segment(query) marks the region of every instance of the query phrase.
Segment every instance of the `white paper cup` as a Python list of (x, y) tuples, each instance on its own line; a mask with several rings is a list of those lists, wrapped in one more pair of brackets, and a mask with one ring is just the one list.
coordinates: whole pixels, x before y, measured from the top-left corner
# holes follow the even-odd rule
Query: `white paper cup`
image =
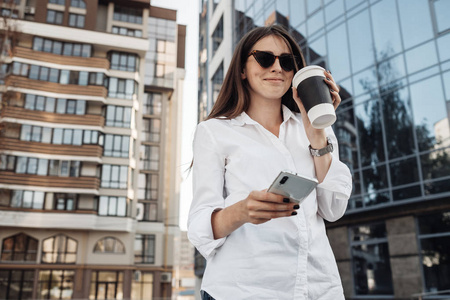
[(325, 69), (316, 65), (312, 65), (303, 68), (298, 71), (293, 78), (292, 85), (297, 88), (297, 92), (305, 108), (311, 123), (314, 128), (321, 129), (332, 125), (336, 120), (335, 110), (332, 103), (332, 99), (329, 86), (322, 80), (326, 79), (324, 73)]

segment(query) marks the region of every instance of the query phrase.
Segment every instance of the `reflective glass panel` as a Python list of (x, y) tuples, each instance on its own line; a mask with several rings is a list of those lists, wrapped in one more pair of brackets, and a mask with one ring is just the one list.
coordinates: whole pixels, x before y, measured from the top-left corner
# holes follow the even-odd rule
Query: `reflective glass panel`
[(369, 66), (374, 63), (374, 51), (371, 31), (369, 14), (368, 10), (365, 10), (348, 20), (348, 25), (350, 48), (351, 55), (352, 71), (355, 73)]
[(376, 53), (377, 57), (386, 55), (390, 56), (401, 51), (402, 50), (400, 33), (397, 14), (396, 3), (395, 1), (388, 0), (384, 0), (375, 4), (371, 8), (371, 15), (372, 17), (374, 37)]
[(329, 64), (335, 81), (338, 81), (350, 75), (350, 67), (348, 45), (347, 38), (347, 34), (345, 24), (343, 24), (338, 27), (327, 34), (328, 49), (330, 49), (328, 57), (329, 57)]
[(386, 139), (389, 158), (395, 158), (411, 154), (415, 151), (415, 146), (413, 134), (413, 128), (414, 124), (411, 110), (409, 93), (407, 88), (403, 88), (399, 89), (393, 89), (389, 90), (381, 96), (384, 122), (386, 130)]
[(432, 23), (430, 16), (429, 1), (425, 0), (407, 1), (409, 0), (399, 0), (398, 3), (403, 41), (405, 49), (407, 49), (416, 45), (433, 37)]
[(413, 112), (417, 141), (420, 151), (432, 149), (436, 143), (435, 136), (435, 124), (443, 119), (447, 118), (447, 112), (445, 104), (440, 76), (434, 76), (434, 77), (420, 81), (410, 86), (411, 96), (411, 101), (413, 108)]
[(437, 28), (438, 32), (442, 32), (450, 28), (450, 18), (448, 17), (448, 13), (450, 10), (450, 2), (447, 0), (435, 0), (433, 3), (435, 11), (436, 17)]
[(432, 41), (406, 52), (405, 54), (406, 60), (407, 69), (409, 74), (413, 73), (433, 65), (437, 63), (438, 61), (435, 45), (435, 41)]
[(381, 114), (379, 101), (376, 99), (370, 100), (355, 107), (357, 122), (361, 160), (362, 166), (376, 164), (385, 160), (385, 157), (383, 143), (383, 136), (381, 124)]

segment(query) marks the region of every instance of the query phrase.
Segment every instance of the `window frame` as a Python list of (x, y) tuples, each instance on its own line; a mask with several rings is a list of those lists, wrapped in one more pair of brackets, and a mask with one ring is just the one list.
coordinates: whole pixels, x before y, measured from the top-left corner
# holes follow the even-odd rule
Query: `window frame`
[[(77, 255), (78, 241), (64, 234), (57, 234), (47, 238), (42, 241), (41, 254), (41, 264), (76, 264), (77, 260)], [(46, 251), (45, 246), (46, 248), (46, 242), (53, 240), (51, 244), (52, 244), (50, 251)], [(70, 247), (69, 242), (74, 243), (75, 249), (74, 251), (69, 251), (68, 248)], [(48, 254), (51, 258), (51, 261), (46, 261), (46, 257)], [(71, 260), (67, 261), (69, 255), (73, 256), (73, 261)], [(64, 239), (62, 243), (56, 244), (60, 239)]]
[[(22, 232), (17, 234), (4, 238), (2, 242), (2, 249), (0, 259), (3, 262), (7, 261), (14, 262), (36, 262), (39, 245), (39, 241), (31, 236), (30, 236)], [(26, 245), (22, 251), (17, 251), (16, 247), (17, 239), (26, 239), (18, 244)], [(7, 241), (12, 239), (11, 251), (5, 254), (6, 245)], [(21, 253), (25, 259), (20, 260), (15, 260), (14, 257), (18, 255), (17, 252)], [(35, 243), (35, 249), (30, 249), (30, 243)], [(12, 259), (4, 259), (4, 255), (10, 255)], [(32, 257), (30, 259), (26, 259), (26, 258), (30, 256)]]
[(156, 235), (152, 234), (135, 234), (135, 245), (137, 243), (141, 244), (141, 249), (138, 250), (134, 249), (134, 264), (154, 264), (156, 255)]

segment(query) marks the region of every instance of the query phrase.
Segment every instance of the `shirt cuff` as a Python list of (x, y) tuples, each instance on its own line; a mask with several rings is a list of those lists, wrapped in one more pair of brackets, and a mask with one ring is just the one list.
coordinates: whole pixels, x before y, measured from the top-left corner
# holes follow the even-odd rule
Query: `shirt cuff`
[(211, 220), (211, 216), (213, 212), (223, 209), (222, 207), (212, 208), (204, 209), (191, 217), (188, 226), (188, 237), (191, 242), (197, 249), (202, 255), (207, 260), (214, 256), (218, 248), (219, 248), (225, 243), (226, 237), (218, 239), (214, 239)]
[(322, 194), (327, 191), (334, 193), (337, 199), (348, 200), (351, 194), (352, 190), (352, 177), (349, 168), (343, 163), (336, 158), (332, 156), (332, 160), (328, 171), (322, 183), (317, 186), (318, 197)]

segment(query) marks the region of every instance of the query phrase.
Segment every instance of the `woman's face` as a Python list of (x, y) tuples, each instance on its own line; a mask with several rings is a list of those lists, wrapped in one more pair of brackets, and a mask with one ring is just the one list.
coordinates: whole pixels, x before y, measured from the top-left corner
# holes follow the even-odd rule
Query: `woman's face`
[[(252, 54), (247, 59), (244, 70), (242, 75), (242, 79), (247, 79), (250, 89), (250, 98), (252, 102), (264, 100), (281, 100), (282, 97), (290, 87), (294, 72), (295, 71), (285, 71), (280, 65), (279, 59), (276, 59), (273, 65), (266, 68), (261, 67)], [(283, 54), (291, 54), (290, 50), (283, 39), (275, 35), (271, 35), (261, 39), (252, 47), (251, 51), (256, 50), (269, 52), (276, 56)]]

